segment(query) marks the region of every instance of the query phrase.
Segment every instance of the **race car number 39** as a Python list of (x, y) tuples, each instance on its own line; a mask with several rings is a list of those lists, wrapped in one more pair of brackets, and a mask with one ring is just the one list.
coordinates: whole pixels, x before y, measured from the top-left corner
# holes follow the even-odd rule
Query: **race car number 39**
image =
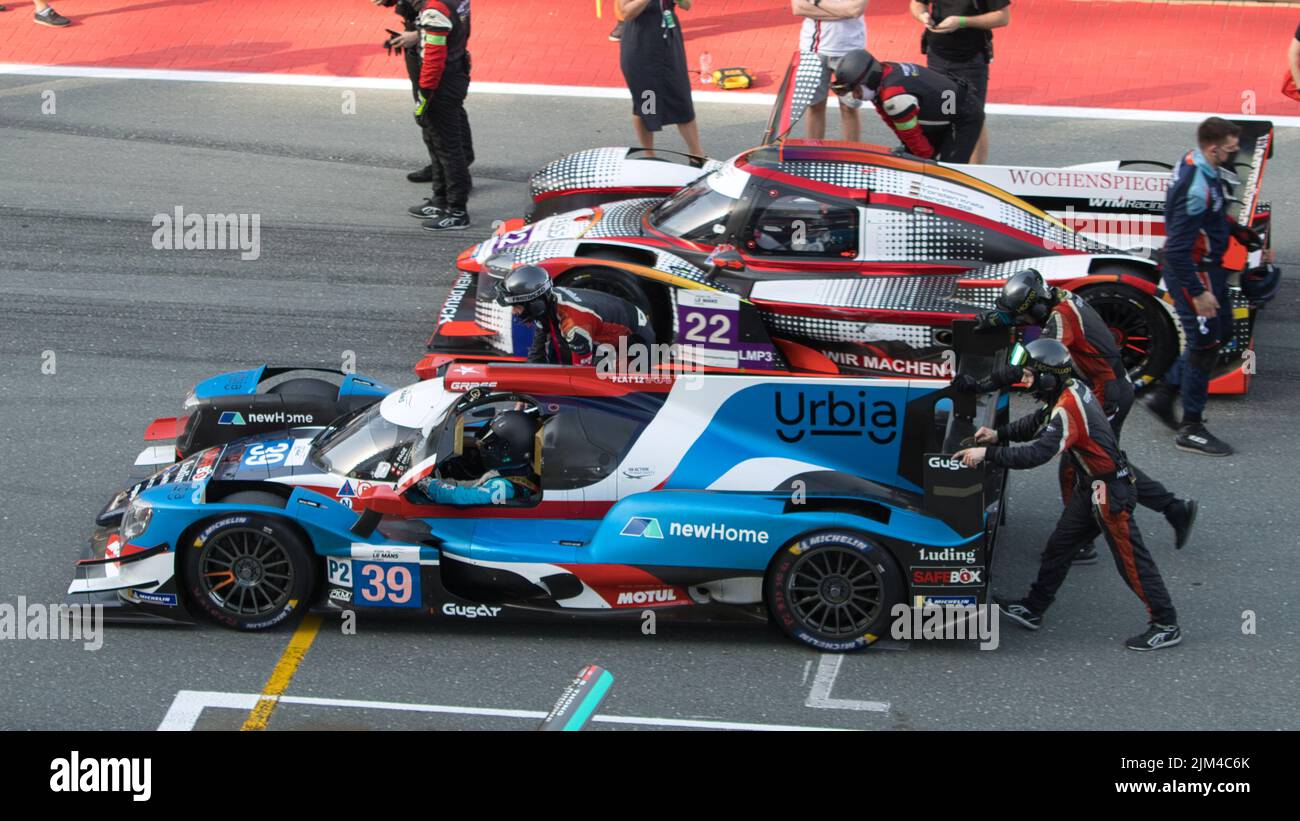
[(352, 564), (355, 575), (354, 600), (358, 605), (374, 607), (420, 607), (422, 602), (420, 586), (420, 566), (415, 564), (384, 562), (363, 562), (354, 560)]

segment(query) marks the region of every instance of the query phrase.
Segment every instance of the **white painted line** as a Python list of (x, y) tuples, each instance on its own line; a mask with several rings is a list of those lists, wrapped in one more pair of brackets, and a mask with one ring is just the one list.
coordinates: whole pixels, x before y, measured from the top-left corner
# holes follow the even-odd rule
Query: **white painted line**
[(869, 701), (831, 698), (831, 693), (845, 656), (838, 654), (823, 654), (820, 658), (810, 693), (804, 705), (811, 708), (880, 712), (888, 712), (891, 706), (888, 702)]
[(250, 710), (255, 706), (259, 698), (259, 694), (238, 694), (207, 691), (198, 691), (182, 690), (177, 693), (167, 713), (157, 729), (159, 731), (191, 731), (196, 724), (203, 710), (208, 707)]
[[(197, 82), (409, 91), (410, 85), (406, 79), (265, 73), (80, 66), (49, 66), (36, 64), (0, 63), (0, 74), (63, 77)], [(1179, 111), (991, 103), (986, 106), (987, 113), (996, 115), (1151, 122), (1198, 122), (1213, 114), (1243, 120), (1268, 120), (1278, 127), (1300, 127), (1300, 116), (1249, 116), (1234, 112)], [(630, 96), (628, 89), (613, 87), (485, 82), (473, 82), (470, 87), (470, 93), (628, 100)], [(722, 103), (771, 107), (776, 99), (774, 94), (694, 90), (692, 96), (696, 103)]]
[(810, 659), (809, 661), (805, 662), (801, 683), (802, 685), (806, 685), (808, 680), (809, 675), (811, 671), (812, 663)]
[[(299, 696), (280, 696), (279, 705), (294, 704), (360, 709), (542, 720), (548, 714), (543, 711), (472, 707)], [(251, 710), (258, 702), (259, 694), (249, 694), (183, 690), (178, 692), (159, 727), (159, 731), (192, 731), (205, 707)], [(605, 715), (593, 716), (592, 722), (627, 725), (700, 729), (763, 731), (834, 731), (838, 728), (707, 720)]]

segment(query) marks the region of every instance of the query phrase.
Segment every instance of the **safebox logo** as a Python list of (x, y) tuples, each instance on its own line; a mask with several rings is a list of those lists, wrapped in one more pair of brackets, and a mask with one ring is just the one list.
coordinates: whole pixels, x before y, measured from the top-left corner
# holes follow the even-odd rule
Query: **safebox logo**
[(657, 519), (646, 517), (631, 517), (620, 533), (625, 536), (648, 538), (661, 540), (664, 538), (662, 530)]

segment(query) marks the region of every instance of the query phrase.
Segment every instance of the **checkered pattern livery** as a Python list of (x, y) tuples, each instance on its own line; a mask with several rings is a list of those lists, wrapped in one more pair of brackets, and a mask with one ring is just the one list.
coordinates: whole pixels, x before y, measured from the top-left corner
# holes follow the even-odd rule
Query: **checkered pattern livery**
[(609, 186), (615, 178), (628, 150), (619, 146), (586, 150), (572, 154), (548, 164), (530, 177), (530, 194), (534, 199), (543, 194), (574, 188), (597, 188)]
[[(626, 184), (621, 175), (629, 149), (622, 147), (607, 147), (580, 151), (550, 163), (532, 175), (529, 182), (530, 194), (534, 199), (545, 194), (574, 189), (616, 188)], [(721, 168), (722, 162), (710, 159), (706, 161), (700, 171), (701, 175)]]
[(637, 237), (642, 236), (642, 219), (646, 213), (663, 200), (659, 198), (643, 198), (639, 199), (620, 201), (601, 206), (602, 216), (588, 231), (583, 234), (583, 239)]
[(948, 312), (965, 309), (969, 306), (955, 304), (951, 298), (957, 277), (947, 276), (886, 276), (882, 277), (861, 277), (790, 282), (758, 283), (751, 293), (754, 299), (832, 307), (933, 312)]
[(475, 309), (475, 322), (480, 326), (495, 332), (494, 336), (486, 340), (491, 346), (505, 354), (511, 354), (513, 338), (512, 328), (513, 316), (509, 307), (501, 305), (492, 300), (486, 299), (481, 299), (476, 302)]
[(796, 70), (791, 97), (791, 108), (792, 116), (798, 115), (810, 105), (826, 97), (829, 89), (829, 71), (821, 56), (814, 52), (801, 52), (799, 65)]
[(896, 341), (919, 349), (936, 345), (933, 336), (936, 329), (928, 326), (883, 324), (787, 315), (761, 312), (761, 317), (773, 335), (813, 341), (858, 343)]

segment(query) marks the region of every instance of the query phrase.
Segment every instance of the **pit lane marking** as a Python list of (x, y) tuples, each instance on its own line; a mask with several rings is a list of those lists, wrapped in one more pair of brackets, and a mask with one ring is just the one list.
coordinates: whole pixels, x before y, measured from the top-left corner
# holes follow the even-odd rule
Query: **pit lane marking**
[[(274, 703), (375, 710), (538, 720), (546, 717), (547, 711), (459, 706), (316, 697), (279, 695)], [(177, 694), (157, 730), (162, 731), (192, 731), (205, 708), (218, 708), (242, 710), (255, 709), (264, 698), (263, 694), (181, 690)], [(841, 728), (658, 717), (599, 715), (589, 719), (594, 723), (691, 729), (760, 731), (845, 731)]]
[(805, 706), (817, 709), (833, 709), (878, 712), (889, 712), (890, 704), (885, 702), (831, 698), (834, 684), (845, 657), (839, 654), (821, 654), (809, 694), (805, 702)]
[(241, 731), (260, 731), (266, 729), (271, 715), (278, 704), (318, 633), (323, 620), (320, 615), (308, 614), (296, 629), (251, 710), (250, 714), (241, 727)]
[[(15, 75), (222, 83), (408, 91), (411, 85), (406, 79), (191, 70), (0, 63), (0, 75)], [(1096, 107), (988, 103), (985, 107), (986, 114), (1058, 118), (1187, 123), (1198, 122), (1222, 112), (1129, 109)], [(472, 82), (468, 91), (473, 94), (502, 94), (624, 100), (629, 96), (626, 87), (531, 84), (506, 82)], [(696, 91), (692, 92), (694, 102), (759, 105), (769, 109), (775, 102), (775, 94), (726, 91)], [(1270, 115), (1236, 115), (1239, 120), (1270, 120), (1277, 128), (1300, 127), (1300, 116)], [(838, 99), (831, 95), (830, 105), (838, 108)]]

